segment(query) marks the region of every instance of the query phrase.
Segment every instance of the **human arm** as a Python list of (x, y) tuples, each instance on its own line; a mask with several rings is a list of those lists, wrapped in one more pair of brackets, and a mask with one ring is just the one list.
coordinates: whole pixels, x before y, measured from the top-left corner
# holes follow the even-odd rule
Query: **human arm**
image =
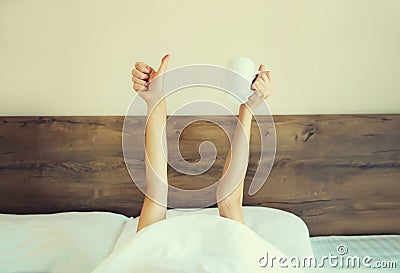
[(146, 102), (148, 115), (146, 124), (145, 135), (145, 157), (146, 179), (146, 193), (140, 215), (137, 231), (139, 231), (145, 227), (166, 218), (167, 194), (168, 187), (167, 174), (167, 163), (166, 158), (167, 152), (165, 123), (166, 125), (166, 104), (163, 95), (163, 85), (162, 80), (158, 79), (154, 84), (150, 81), (161, 75), (165, 72), (169, 57), (167, 54), (162, 60), (160, 67), (157, 71), (143, 63), (136, 63), (132, 73), (133, 88)]
[(265, 71), (264, 65), (260, 65), (259, 71), (261, 71), (252, 85), (252, 89), (256, 91), (248, 100), (245, 104), (241, 104), (239, 110), (239, 115), (230, 150), (228, 153), (224, 166), (222, 176), (217, 189), (217, 200), (220, 215), (242, 223), (244, 223), (242, 210), (244, 181), (249, 159), (249, 148), (252, 117), (255, 109), (271, 94), (270, 89), (270, 75), (269, 71)]

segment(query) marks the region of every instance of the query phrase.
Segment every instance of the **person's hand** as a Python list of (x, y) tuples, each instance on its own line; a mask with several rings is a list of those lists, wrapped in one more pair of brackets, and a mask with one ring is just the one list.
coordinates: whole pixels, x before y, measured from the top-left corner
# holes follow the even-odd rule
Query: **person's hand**
[(270, 71), (265, 71), (265, 67), (261, 64), (259, 67), (258, 71), (260, 71), (253, 83), (251, 87), (252, 90), (254, 90), (254, 94), (249, 97), (247, 102), (244, 104), (248, 107), (253, 111), (271, 95), (271, 84)]
[[(169, 53), (162, 58), (162, 60), (159, 69), (156, 71), (150, 66), (145, 63), (141, 62), (136, 62), (132, 71), (132, 77), (133, 89), (148, 103), (156, 103), (163, 99), (164, 91), (164, 76), (162, 75), (166, 70), (169, 58)], [(157, 76), (161, 76), (160, 77), (153, 81)]]

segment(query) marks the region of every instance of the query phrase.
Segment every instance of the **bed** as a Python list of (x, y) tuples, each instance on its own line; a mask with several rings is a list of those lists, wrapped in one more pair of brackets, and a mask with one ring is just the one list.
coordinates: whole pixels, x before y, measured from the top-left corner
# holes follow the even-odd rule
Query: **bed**
[[(104, 212), (68, 212), (63, 213), (36, 215), (22, 215), (0, 214), (0, 263), (2, 272), (90, 272), (112, 252), (121, 248), (135, 234), (138, 218), (128, 217), (119, 214)], [(346, 247), (348, 251), (347, 255), (362, 257), (369, 256), (373, 257), (372, 267), (376, 266), (375, 261), (386, 262), (380, 266), (384, 268), (384, 272), (399, 272), (398, 263), (400, 256), (400, 235), (342, 236), (319, 236), (310, 238), (307, 226), (300, 218), (290, 213), (278, 209), (259, 207), (244, 207), (245, 222), (257, 234), (280, 248), (287, 257), (315, 257), (317, 266), (305, 267), (307, 272), (374, 272), (374, 268), (368, 268), (362, 265), (350, 264), (346, 267), (333, 266), (326, 263), (322, 266), (317, 265), (322, 262), (322, 257), (330, 254), (338, 256), (339, 247)], [(197, 210), (168, 210), (167, 219), (189, 215), (217, 215), (217, 208), (209, 208)], [(380, 271), (375, 268), (375, 272), (383, 272), (381, 267)]]
[[(144, 196), (133, 184), (125, 167), (121, 149), (121, 136), (123, 117), (0, 117), (0, 272), (90, 272), (95, 266), (132, 236)], [(399, 272), (400, 196), (399, 172), (400, 166), (400, 115), (307, 115), (303, 116), (274, 116), (278, 144), (274, 166), (266, 184), (255, 196), (244, 195), (245, 222), (259, 235), (277, 245), (289, 256), (314, 256), (318, 259), (329, 253), (336, 253), (339, 246), (347, 246), (350, 255), (370, 255), (381, 261), (396, 261), (396, 268), (333, 268), (328, 266), (308, 271), (337, 272)], [(200, 158), (195, 147), (205, 140), (211, 140), (219, 152), (212, 168), (193, 184), (198, 187), (210, 184), (221, 171), (228, 147), (223, 131), (208, 122), (200, 121), (185, 128), (180, 137), (180, 146), (183, 157), (192, 163)], [(246, 193), (250, 179), (258, 165), (260, 145), (257, 125), (253, 124), (250, 159), (245, 186)], [(194, 186), (184, 176), (169, 168), (169, 179), (175, 186), (188, 189)], [(235, 120), (230, 117), (215, 117), (228, 126), (234, 126)], [(189, 212), (201, 214), (216, 214), (216, 207)], [(170, 210), (167, 217), (175, 217), (190, 211)], [(186, 117), (176, 117), (176, 126), (185, 121)], [(137, 117), (137, 123), (144, 122), (144, 117)], [(174, 134), (174, 128), (169, 128), (168, 134)]]

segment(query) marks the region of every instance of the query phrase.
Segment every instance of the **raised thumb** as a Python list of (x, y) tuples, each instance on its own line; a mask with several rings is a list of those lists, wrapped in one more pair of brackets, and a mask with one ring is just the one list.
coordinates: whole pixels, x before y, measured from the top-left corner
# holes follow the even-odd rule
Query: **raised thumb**
[(167, 54), (162, 58), (162, 60), (160, 66), (157, 72), (157, 74), (161, 74), (165, 72), (168, 64), (169, 56), (171, 55)]
[(262, 63), (259, 67), (258, 71), (264, 71), (265, 69), (264, 65)]

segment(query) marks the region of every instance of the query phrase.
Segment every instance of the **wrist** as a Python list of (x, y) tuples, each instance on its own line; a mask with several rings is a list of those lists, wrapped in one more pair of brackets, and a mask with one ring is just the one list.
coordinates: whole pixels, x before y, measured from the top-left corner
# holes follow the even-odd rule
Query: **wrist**
[(165, 98), (163, 97), (161, 98), (151, 98), (147, 100), (146, 101), (147, 108), (148, 112), (150, 112), (154, 110), (156, 108), (164, 106), (165, 108)]
[(254, 94), (250, 96), (246, 102), (244, 103), (247, 108), (248, 108), (250, 112), (254, 113), (255, 110), (263, 103), (264, 103), (264, 98), (257, 93), (254, 93)]

